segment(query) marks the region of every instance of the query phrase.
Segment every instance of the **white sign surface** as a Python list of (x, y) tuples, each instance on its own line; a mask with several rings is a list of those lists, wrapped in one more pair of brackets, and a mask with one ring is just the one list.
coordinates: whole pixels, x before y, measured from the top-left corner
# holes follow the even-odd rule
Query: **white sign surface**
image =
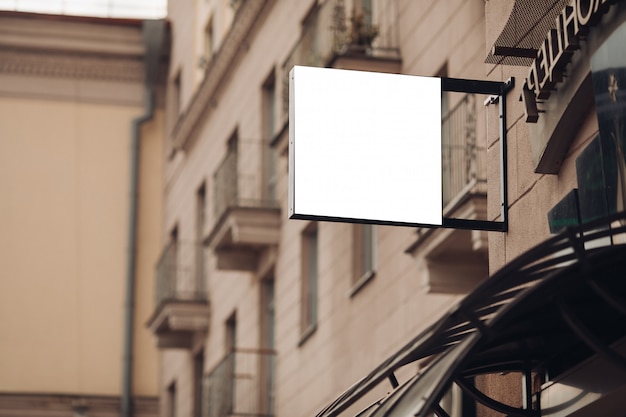
[(441, 80), (437, 78), (295, 66), (290, 73), (289, 155), (289, 218), (303, 218), (436, 225), (442, 225), (441, 144)]

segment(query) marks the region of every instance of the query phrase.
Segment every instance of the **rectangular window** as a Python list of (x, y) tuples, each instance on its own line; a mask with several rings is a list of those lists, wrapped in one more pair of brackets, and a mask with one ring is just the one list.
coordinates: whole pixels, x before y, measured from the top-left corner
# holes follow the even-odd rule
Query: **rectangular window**
[(167, 264), (168, 272), (167, 293), (167, 297), (176, 298), (179, 292), (179, 279), (181, 279), (178, 275), (179, 243), (178, 230), (178, 226), (175, 226), (170, 233), (170, 247), (168, 251), (168, 257)]
[(236, 313), (234, 313), (226, 320), (225, 345), (225, 352), (229, 353), (234, 351), (236, 347), (237, 323)]
[(260, 313), (261, 333), (261, 337), (260, 344), (263, 349), (274, 349), (275, 345), (275, 326), (274, 328), (275, 320), (274, 297), (274, 278), (271, 276), (267, 278), (264, 278), (261, 282), (261, 309)]
[(205, 276), (205, 251), (202, 243), (204, 231), (206, 224), (206, 190), (205, 183), (202, 183), (196, 194), (196, 234), (195, 251), (196, 267), (195, 272), (196, 290), (199, 295), (203, 295), (206, 289)]
[(210, 18), (205, 27), (204, 32), (204, 52), (203, 61), (206, 66), (212, 60), (214, 51), (214, 31), (213, 18)]
[(301, 285), (301, 329), (302, 333), (301, 344), (315, 329), (317, 324), (318, 272), (318, 229), (316, 223), (312, 223), (303, 231), (301, 241), (302, 258)]
[(373, 23), (373, 7), (372, 0), (361, 0), (354, 3), (354, 12), (355, 18), (359, 20), (365, 28), (371, 27)]
[(239, 141), (237, 129), (235, 130), (229, 139), (227, 143), (226, 155), (215, 172), (213, 178), (213, 182), (214, 192), (213, 196), (215, 221), (218, 221), (228, 208), (237, 206), (239, 193), (238, 156)]
[(181, 70), (179, 69), (176, 74), (172, 82), (172, 96), (173, 98), (171, 102), (174, 104), (173, 112), (175, 122), (182, 111), (182, 89)]
[(194, 417), (203, 417), (203, 387), (204, 365), (204, 352), (202, 349), (199, 353), (194, 356), (194, 378), (193, 382), (194, 398)]
[(176, 410), (177, 406), (176, 401), (176, 383), (172, 382), (168, 388), (167, 398), (168, 402), (168, 417), (176, 417)]
[(351, 296), (374, 276), (376, 267), (376, 229), (374, 225), (368, 224), (355, 224), (353, 227), (353, 262), (352, 285)]
[(262, 89), (262, 125), (264, 142), (264, 174), (264, 190), (265, 194), (264, 198), (270, 201), (275, 201), (276, 197), (276, 158), (275, 151), (271, 145), (275, 132), (276, 108), (276, 87), (274, 70), (271, 73), (263, 84)]
[(224, 400), (223, 406), (227, 413), (232, 413), (235, 402), (234, 401), (236, 393), (236, 381), (235, 377), (236, 373), (236, 358), (237, 336), (237, 320), (236, 313), (233, 313), (226, 322), (225, 347), (227, 353), (224, 365), (226, 370), (223, 383), (224, 390), (222, 399)]
[(260, 310), (261, 336), (260, 344), (262, 351), (260, 358), (260, 376), (259, 381), (261, 381), (260, 388), (260, 411), (265, 415), (274, 415), (275, 383), (276, 376), (275, 367), (275, 356), (273, 351), (275, 347), (275, 325), (274, 280), (273, 276), (269, 276), (261, 281), (261, 306)]

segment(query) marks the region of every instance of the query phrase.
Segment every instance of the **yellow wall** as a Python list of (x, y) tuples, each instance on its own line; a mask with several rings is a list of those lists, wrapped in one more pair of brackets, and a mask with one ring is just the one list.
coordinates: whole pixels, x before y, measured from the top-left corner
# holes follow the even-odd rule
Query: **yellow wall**
[[(138, 107), (80, 102), (0, 97), (0, 391), (78, 393), (119, 395), (121, 382), (126, 263), (131, 121), (144, 111)], [(141, 221), (140, 237), (160, 246), (157, 235), (145, 231), (160, 220), (160, 187), (161, 140), (156, 136), (143, 141), (150, 158), (150, 165), (144, 169), (142, 187), (151, 191), (142, 199), (143, 209), (151, 215)], [(143, 326), (137, 326), (137, 367), (147, 373), (136, 379), (137, 394), (148, 395), (156, 394), (155, 346), (145, 343), (149, 335)], [(139, 254), (139, 307), (144, 321), (146, 309), (152, 309), (152, 293), (153, 267), (159, 250), (149, 246)], [(156, 170), (156, 174), (149, 175), (147, 170)]]

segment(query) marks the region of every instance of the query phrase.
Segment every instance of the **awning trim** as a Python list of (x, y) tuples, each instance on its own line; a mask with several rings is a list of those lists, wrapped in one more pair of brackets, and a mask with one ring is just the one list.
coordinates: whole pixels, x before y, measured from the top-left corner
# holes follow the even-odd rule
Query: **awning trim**
[(530, 55), (539, 48), (549, 30), (554, 27), (556, 18), (563, 8), (568, 4), (570, 0), (555, 0), (538, 2), (534, 0), (516, 0), (506, 23), (491, 49), (485, 61), (486, 63), (502, 65), (529, 66), (535, 57)]

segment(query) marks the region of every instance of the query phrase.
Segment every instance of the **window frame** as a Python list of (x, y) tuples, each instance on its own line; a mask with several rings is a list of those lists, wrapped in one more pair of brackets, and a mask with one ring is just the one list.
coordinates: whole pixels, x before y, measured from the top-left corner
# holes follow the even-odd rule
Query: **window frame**
[(319, 275), (319, 230), (317, 222), (312, 222), (301, 232), (301, 306), (300, 317), (301, 335), (298, 345), (300, 346), (314, 333), (317, 328), (318, 316), (318, 297)]
[(349, 296), (352, 297), (358, 293), (361, 289), (375, 277), (377, 266), (377, 229), (375, 225), (371, 224), (354, 224), (352, 227), (352, 263), (351, 284)]

